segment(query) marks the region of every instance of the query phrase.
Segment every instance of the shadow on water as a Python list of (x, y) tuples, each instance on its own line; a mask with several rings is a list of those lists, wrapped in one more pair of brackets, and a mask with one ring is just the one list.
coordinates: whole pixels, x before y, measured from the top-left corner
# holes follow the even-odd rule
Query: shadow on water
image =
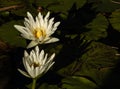
[[(100, 89), (120, 89), (120, 61), (119, 60), (120, 58), (118, 54), (118, 61), (115, 66), (115, 67), (110, 70), (112, 71), (108, 74), (109, 75), (104, 78), (106, 79), (104, 79)], [(108, 34), (108, 36), (106, 38), (98, 40), (103, 43), (111, 46), (112, 47), (113, 47), (118, 50), (119, 53), (120, 51), (120, 32), (117, 31), (113, 29), (111, 25), (110, 24), (107, 30)]]
[(102, 83), (102, 84), (99, 89), (120, 89), (120, 61), (116, 64), (115, 68), (111, 69), (113, 70), (108, 74), (109, 75), (105, 77)]
[[(61, 34), (59, 36), (60, 41), (59, 43), (63, 46), (60, 52), (56, 57), (55, 62), (56, 62), (53, 68), (55, 70), (59, 70), (59, 69), (64, 67), (68, 65), (74, 61), (78, 58), (79, 58), (89, 49), (86, 49), (91, 42), (90, 40), (89, 42), (84, 40), (84, 37), (81, 36), (82, 33), (90, 30), (87, 30), (89, 29), (84, 28), (84, 24), (85, 26), (88, 22), (89, 23), (95, 16), (97, 14), (92, 12), (94, 11), (90, 10), (90, 8), (91, 5), (86, 5), (81, 8), (77, 9), (75, 2), (69, 11), (68, 10), (68, 15), (66, 19), (61, 21), (61, 23), (58, 29), (58, 32), (60, 29)], [(88, 13), (90, 17), (86, 16), (86, 13), (88, 16)], [(71, 35), (76, 36), (72, 38)]]

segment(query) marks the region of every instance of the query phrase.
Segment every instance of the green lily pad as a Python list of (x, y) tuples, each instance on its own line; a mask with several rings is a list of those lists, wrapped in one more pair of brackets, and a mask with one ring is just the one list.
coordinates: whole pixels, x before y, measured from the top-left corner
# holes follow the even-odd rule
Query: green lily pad
[(13, 21), (9, 22), (5, 24), (3, 24), (0, 28), (0, 39), (4, 41), (10, 45), (12, 46), (21, 47), (25, 47), (26, 45), (26, 40), (20, 36), (20, 34), (14, 27), (14, 26), (16, 23), (20, 23), (20, 21)]
[(84, 77), (71, 76), (73, 77), (69, 77), (62, 80), (62, 85), (63, 83), (62, 87), (66, 89), (93, 89), (97, 88), (97, 85), (88, 79)]
[(77, 8), (81, 8), (86, 2), (88, 0), (39, 0), (41, 1), (37, 0), (36, 0), (36, 4), (43, 7), (49, 9), (47, 10), (51, 10), (57, 12), (62, 12), (66, 13), (66, 11), (67, 11), (71, 8), (73, 4), (76, 4)]
[(108, 28), (108, 22), (106, 18), (104, 18), (106, 17), (101, 14), (98, 14), (94, 20), (93, 18), (93, 21), (86, 25), (86, 28), (90, 30), (88, 31), (83, 33), (83, 35), (87, 38), (85, 39), (92, 40), (96, 40), (106, 37), (107, 35), (106, 29)]
[(113, 12), (112, 13), (110, 16), (112, 18), (109, 19), (111, 24), (114, 29), (120, 32), (120, 10), (117, 10)]

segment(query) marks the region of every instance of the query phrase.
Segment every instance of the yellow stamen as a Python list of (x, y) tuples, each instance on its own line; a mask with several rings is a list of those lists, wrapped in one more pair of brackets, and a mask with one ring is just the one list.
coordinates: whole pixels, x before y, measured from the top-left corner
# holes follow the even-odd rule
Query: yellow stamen
[(39, 29), (38, 31), (35, 31), (35, 37), (38, 38), (42, 35), (42, 33)]
[(33, 33), (34, 33), (34, 35), (37, 39), (42, 36), (43, 37), (45, 37), (46, 34), (44, 30), (40, 29), (35, 29)]

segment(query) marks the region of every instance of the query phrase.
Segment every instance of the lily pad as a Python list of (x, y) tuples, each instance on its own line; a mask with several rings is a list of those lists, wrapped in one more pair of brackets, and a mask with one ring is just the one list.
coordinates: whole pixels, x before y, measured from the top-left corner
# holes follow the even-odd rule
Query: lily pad
[(117, 10), (113, 12), (112, 13), (110, 16), (112, 18), (109, 19), (111, 24), (114, 29), (120, 32), (120, 10)]
[(84, 77), (80, 77), (72, 76), (73, 77), (69, 77), (62, 80), (62, 85), (63, 83), (62, 87), (66, 89), (93, 89), (97, 88), (97, 85), (91, 81)]
[(37, 0), (36, 0), (36, 4), (43, 7), (49, 9), (47, 10), (51, 10), (57, 12), (64, 12), (64, 13), (69, 10), (72, 6), (74, 4), (76, 4), (77, 8), (81, 8), (86, 2), (88, 0), (39, 0), (41, 1)]
[(19, 32), (14, 28), (14, 26), (16, 23), (20, 23), (22, 21), (13, 21), (9, 22), (5, 24), (3, 24), (0, 28), (0, 39), (6, 42), (7, 43), (12, 46), (19, 47), (25, 47), (26, 45), (26, 40), (21, 37)]
[(92, 40), (96, 40), (106, 37), (107, 35), (106, 29), (108, 28), (108, 22), (106, 18), (104, 18), (106, 17), (101, 14), (98, 14), (94, 20), (93, 18), (93, 21), (86, 25), (86, 28), (90, 30), (88, 31), (83, 33), (83, 35), (87, 38), (85, 39)]

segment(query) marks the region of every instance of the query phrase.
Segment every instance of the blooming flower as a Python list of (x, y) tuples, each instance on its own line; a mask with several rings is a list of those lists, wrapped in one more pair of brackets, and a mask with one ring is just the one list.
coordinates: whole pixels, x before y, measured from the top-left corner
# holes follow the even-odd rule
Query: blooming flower
[(42, 16), (44, 15), (41, 15), (40, 11), (34, 20), (33, 16), (28, 12), (27, 13), (27, 17), (29, 18), (25, 18), (24, 24), (25, 26), (26, 27), (18, 25), (14, 25), (14, 26), (17, 30), (21, 32), (21, 36), (25, 38), (26, 39), (30, 40), (32, 41), (28, 44), (27, 48), (30, 48), (35, 46), (39, 44), (43, 44), (55, 42), (60, 40), (59, 39), (54, 37), (51, 37), (51, 35), (55, 32), (57, 28), (60, 23), (61, 22), (58, 22), (54, 23), (54, 18), (49, 19), (50, 13), (49, 11), (45, 17)]
[(53, 60), (54, 56), (55, 58), (55, 53), (53, 53), (48, 59), (48, 54), (47, 53), (45, 54), (43, 49), (40, 53), (39, 48), (40, 47), (36, 46), (35, 49), (30, 52), (30, 54), (28, 54), (25, 50), (23, 60), (23, 64), (27, 72), (24, 71), (20, 69), (18, 69), (18, 71), (27, 77), (32, 78), (37, 78), (37, 77), (42, 75), (48, 71), (54, 63)]

